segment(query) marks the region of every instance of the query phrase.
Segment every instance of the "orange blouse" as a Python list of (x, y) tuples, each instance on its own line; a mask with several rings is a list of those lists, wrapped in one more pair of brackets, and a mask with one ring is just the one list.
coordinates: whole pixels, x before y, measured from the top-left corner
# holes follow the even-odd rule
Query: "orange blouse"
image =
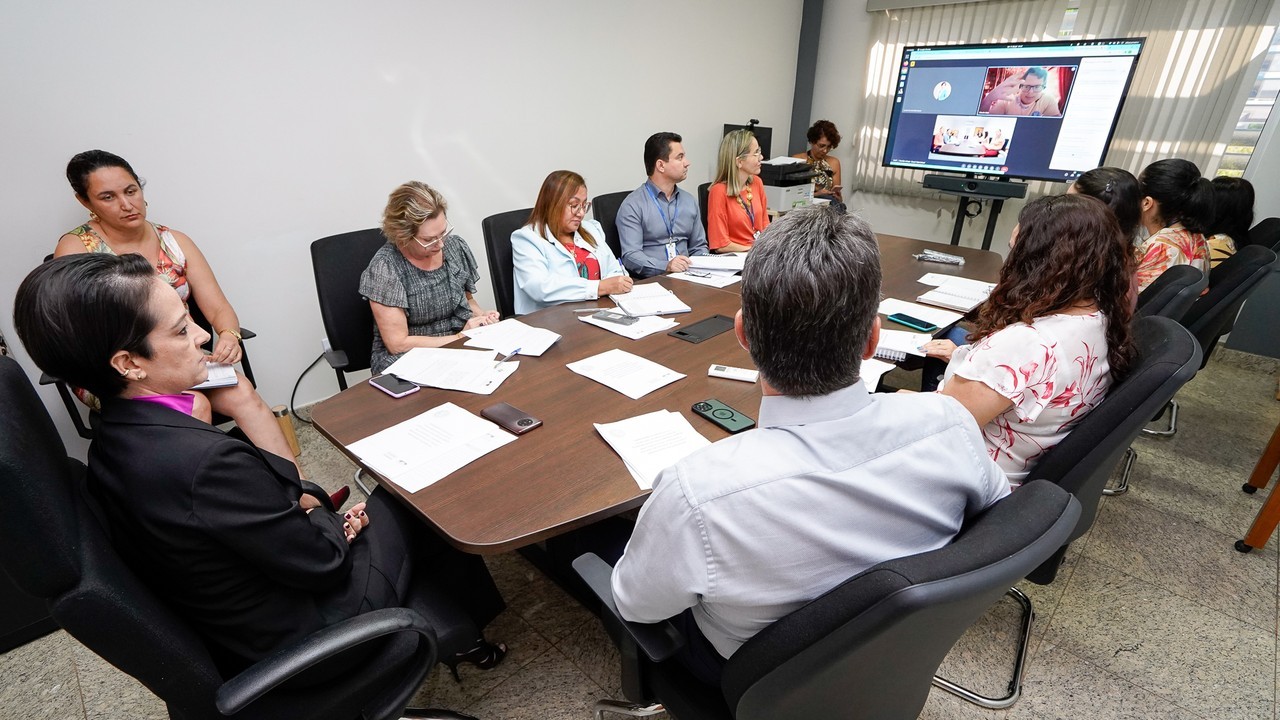
[[(715, 183), (709, 189), (707, 213), (707, 235), (709, 248), (714, 251), (733, 243), (749, 247), (753, 244), (755, 233), (766, 228), (770, 222), (766, 207), (765, 189), (763, 183), (758, 176), (753, 176), (739, 198), (731, 198), (727, 196), (726, 182)], [(751, 199), (747, 201), (748, 192)], [(751, 212), (746, 209), (749, 205)]]

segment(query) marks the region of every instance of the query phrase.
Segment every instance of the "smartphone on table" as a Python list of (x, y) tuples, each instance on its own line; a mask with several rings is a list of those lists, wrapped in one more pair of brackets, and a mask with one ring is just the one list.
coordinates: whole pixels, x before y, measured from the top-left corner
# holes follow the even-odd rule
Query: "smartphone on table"
[(900, 313), (896, 313), (887, 316), (888, 320), (922, 332), (932, 333), (939, 329), (937, 325), (924, 320)]
[(399, 378), (393, 375), (388, 375), (384, 374), (370, 379), (369, 383), (378, 389), (394, 398), (400, 398), (418, 391), (421, 388), (416, 384)]

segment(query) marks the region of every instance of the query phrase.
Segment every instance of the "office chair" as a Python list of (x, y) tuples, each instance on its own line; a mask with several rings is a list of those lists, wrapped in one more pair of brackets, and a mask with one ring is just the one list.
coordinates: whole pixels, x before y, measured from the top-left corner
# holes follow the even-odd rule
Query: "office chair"
[(1168, 269), (1139, 294), (1133, 318), (1153, 316), (1167, 317), (1176, 321), (1180, 321), (1208, 284), (1209, 277), (1199, 269), (1189, 265), (1179, 265)]
[[(1242, 305), (1248, 297), (1271, 271), (1271, 266), (1276, 260), (1276, 253), (1264, 246), (1251, 244), (1210, 270), (1208, 283), (1209, 291), (1195, 300), (1180, 322), (1196, 337), (1202, 352), (1200, 368), (1204, 368), (1222, 336), (1231, 330)], [(1167, 427), (1160, 430), (1144, 429), (1147, 435), (1170, 436), (1177, 432), (1178, 404), (1171, 398), (1167, 407), (1170, 417)]]
[(1258, 245), (1269, 248), (1280, 254), (1280, 217), (1269, 217), (1256, 224), (1249, 232), (1249, 245)]
[(482, 232), (484, 237), (491, 281), (493, 285), (496, 305), (503, 318), (515, 317), (514, 300), (514, 270), (511, 243), (511, 235), (526, 224), (532, 212), (532, 208), (504, 212), (486, 217), (482, 222)]
[[(116, 552), (98, 518), (96, 505), (84, 487), (84, 466), (68, 457), (50, 418), (20, 366), (11, 358), (0, 360), (0, 486), (4, 487), (9, 519), (0, 525), (0, 566), (23, 591), (45, 601), (54, 620), (72, 636), (113, 665), (137, 679), (167, 704), (169, 715), (176, 720), (215, 720), (231, 713), (244, 720), (290, 717), (340, 719), (397, 717), (437, 659), (436, 632), (417, 609), (391, 608), (369, 613), (330, 626), (226, 679), (197, 635), (138, 579)], [(322, 662), (353, 656), (366, 657), (340, 679), (303, 688), (290, 688), (289, 679)], [(442, 710), (422, 717), (465, 718)]]
[(707, 229), (708, 219), (707, 211), (709, 199), (709, 189), (712, 183), (708, 182), (698, 186), (698, 197), (701, 221), (704, 227), (704, 233)]
[(621, 204), (632, 191), (622, 191), (598, 196), (593, 201), (593, 214), (595, 219), (600, 222), (604, 230), (606, 243), (621, 264), (622, 251), (616, 225), (616, 217)]
[(758, 633), (727, 661), (719, 689), (698, 682), (674, 656), (684, 640), (669, 622), (647, 625), (622, 621), (609, 587), (612, 568), (591, 553), (574, 560), (575, 569), (602, 600), (602, 620), (623, 657), (622, 689), (630, 703), (604, 700), (595, 706), (598, 720), (607, 712), (631, 715), (653, 714), (652, 703), (659, 702), (673, 717), (789, 720), (793, 718), (874, 718), (881, 720), (916, 718), (927, 699), (934, 673), (958, 638), (1013, 584), (1055, 551), (1077, 524), (1079, 505), (1068, 493), (1047, 482), (1032, 482), (972, 519), (952, 543), (934, 551), (883, 562), (849, 579)]
[(387, 241), (379, 228), (373, 228), (321, 238), (311, 243), (310, 250), (317, 293), (323, 325), (331, 349), (324, 352), (324, 357), (335, 373), (340, 390), (347, 389), (346, 374), (370, 368), (374, 323), (369, 303), (359, 293), (360, 278), (374, 255)]

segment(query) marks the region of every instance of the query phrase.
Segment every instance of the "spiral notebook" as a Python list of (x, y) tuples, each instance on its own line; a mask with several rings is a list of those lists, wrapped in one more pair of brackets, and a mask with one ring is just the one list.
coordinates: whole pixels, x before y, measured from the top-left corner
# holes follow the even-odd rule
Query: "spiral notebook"
[(896, 363), (904, 361), (908, 355), (921, 357), (925, 354), (919, 349), (922, 345), (932, 340), (932, 335), (925, 333), (913, 333), (904, 331), (888, 330), (881, 329), (880, 338), (874, 357), (883, 360)]
[(985, 302), (994, 286), (994, 284), (971, 280), (963, 278), (954, 278), (915, 298), (919, 302), (942, 307), (962, 312), (967, 312)]

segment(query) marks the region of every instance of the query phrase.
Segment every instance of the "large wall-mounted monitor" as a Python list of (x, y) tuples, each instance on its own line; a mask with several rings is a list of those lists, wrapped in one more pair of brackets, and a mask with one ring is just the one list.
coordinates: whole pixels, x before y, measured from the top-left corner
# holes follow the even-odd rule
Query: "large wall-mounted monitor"
[(953, 171), (967, 174), (1068, 182), (1100, 164), (1108, 149), (1144, 43), (1145, 37), (1032, 43), (905, 47), (898, 73), (883, 164), (892, 167)]

